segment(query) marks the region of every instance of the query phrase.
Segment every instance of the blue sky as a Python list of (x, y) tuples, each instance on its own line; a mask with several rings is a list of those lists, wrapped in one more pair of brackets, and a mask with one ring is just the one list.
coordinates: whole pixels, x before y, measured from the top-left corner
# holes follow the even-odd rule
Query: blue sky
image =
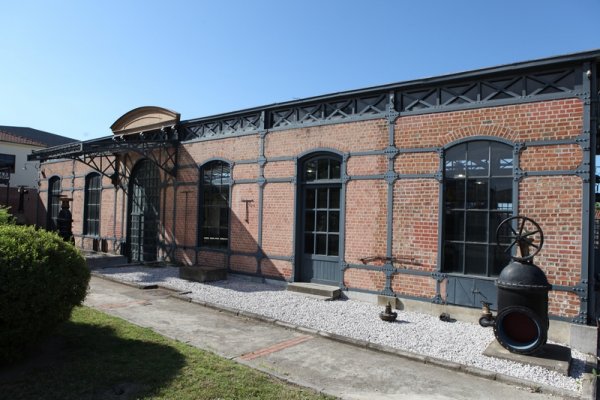
[(109, 135), (109, 126), (120, 116), (131, 109), (146, 105), (162, 106), (180, 112), (183, 120), (299, 98), (593, 49), (600, 48), (600, 32), (597, 21), (600, 10), (600, 0), (490, 1), (311, 0), (295, 1), (274, 0), (150, 1), (63, 1), (0, 0), (0, 125), (27, 126), (83, 140)]

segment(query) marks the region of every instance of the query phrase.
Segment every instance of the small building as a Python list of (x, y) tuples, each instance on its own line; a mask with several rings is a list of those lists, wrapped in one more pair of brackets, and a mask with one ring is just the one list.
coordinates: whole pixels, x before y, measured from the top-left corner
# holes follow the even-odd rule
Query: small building
[(36, 218), (36, 211), (39, 207), (37, 203), (38, 199), (39, 161), (28, 161), (27, 157), (33, 151), (68, 143), (74, 141), (74, 139), (27, 127), (0, 126), (0, 205), (11, 207), (10, 212), (18, 216), (20, 222), (31, 224), (40, 223)]
[(182, 265), (221, 267), (232, 273), (291, 282), (313, 282), (339, 286), (351, 297), (374, 295), (398, 297), (408, 307), (426, 309), (441, 304), (476, 313), (483, 300), (496, 304), (495, 279), (510, 257), (497, 246), (496, 228), (507, 216), (524, 215), (538, 221), (545, 235), (545, 245), (536, 260), (552, 284), (549, 308), (555, 330), (595, 325), (598, 314), (598, 258), (594, 244), (594, 212), (595, 156), (597, 152), (598, 79), (599, 50), (325, 95), (182, 121), (178, 113), (157, 107), (143, 107), (127, 112), (112, 125), (113, 136), (34, 151), (29, 159), (41, 161), (41, 201), (49, 212), (50, 227), (61, 193), (73, 198), (74, 230), (77, 246), (124, 254), (133, 262), (171, 261)]

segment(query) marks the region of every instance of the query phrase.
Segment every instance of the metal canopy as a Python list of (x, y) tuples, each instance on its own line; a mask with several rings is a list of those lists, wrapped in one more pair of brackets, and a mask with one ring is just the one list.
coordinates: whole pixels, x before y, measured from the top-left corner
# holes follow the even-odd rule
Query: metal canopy
[(176, 130), (168, 127), (159, 130), (119, 135), (68, 144), (35, 151), (28, 155), (28, 161), (38, 161), (42, 162), (51, 160), (68, 159), (75, 160), (83, 163), (101, 174), (110, 178), (116, 185), (120, 176), (125, 177), (124, 170), (119, 168), (120, 159), (119, 155), (131, 152), (137, 153), (151, 161), (168, 174), (176, 176), (178, 148), (179, 141)]

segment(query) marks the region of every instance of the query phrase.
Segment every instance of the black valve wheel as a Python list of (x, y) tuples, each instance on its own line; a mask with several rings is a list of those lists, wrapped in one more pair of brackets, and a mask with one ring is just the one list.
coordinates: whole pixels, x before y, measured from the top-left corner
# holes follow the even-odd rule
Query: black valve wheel
[[(510, 254), (514, 260), (522, 262), (528, 262), (532, 260), (534, 256), (538, 254), (542, 247), (544, 242), (544, 237), (542, 229), (535, 221), (530, 218), (522, 216), (514, 216), (503, 220), (499, 225), (496, 231), (496, 241), (498, 245), (503, 248), (505, 253)], [(521, 256), (511, 255), (512, 250), (517, 244), (521, 251)]]

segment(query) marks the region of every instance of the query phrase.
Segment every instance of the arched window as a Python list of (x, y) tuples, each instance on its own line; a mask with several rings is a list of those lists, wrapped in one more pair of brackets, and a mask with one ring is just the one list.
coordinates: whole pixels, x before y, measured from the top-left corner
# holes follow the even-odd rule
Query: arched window
[(97, 236), (100, 234), (100, 216), (101, 198), (102, 182), (101, 175), (97, 173), (91, 173), (86, 176), (85, 183), (84, 215), (84, 219), (83, 234)]
[(200, 246), (224, 249), (228, 249), (229, 227), (229, 205), (230, 183), (230, 165), (222, 161), (214, 161), (205, 165), (201, 168), (200, 179), (200, 233), (199, 242)]
[(61, 180), (59, 176), (54, 176), (49, 179), (48, 186), (48, 200), (47, 205), (48, 209), (47, 216), (47, 230), (54, 231), (58, 229), (57, 218), (61, 208), (60, 196), (61, 194)]
[(450, 147), (445, 153), (443, 205), (444, 209), (443, 232), (443, 272), (483, 276), (496, 276), (508, 262), (510, 256), (496, 246), (496, 229), (502, 220), (513, 215), (513, 154), (511, 146), (498, 142), (482, 140), (476, 140)]

